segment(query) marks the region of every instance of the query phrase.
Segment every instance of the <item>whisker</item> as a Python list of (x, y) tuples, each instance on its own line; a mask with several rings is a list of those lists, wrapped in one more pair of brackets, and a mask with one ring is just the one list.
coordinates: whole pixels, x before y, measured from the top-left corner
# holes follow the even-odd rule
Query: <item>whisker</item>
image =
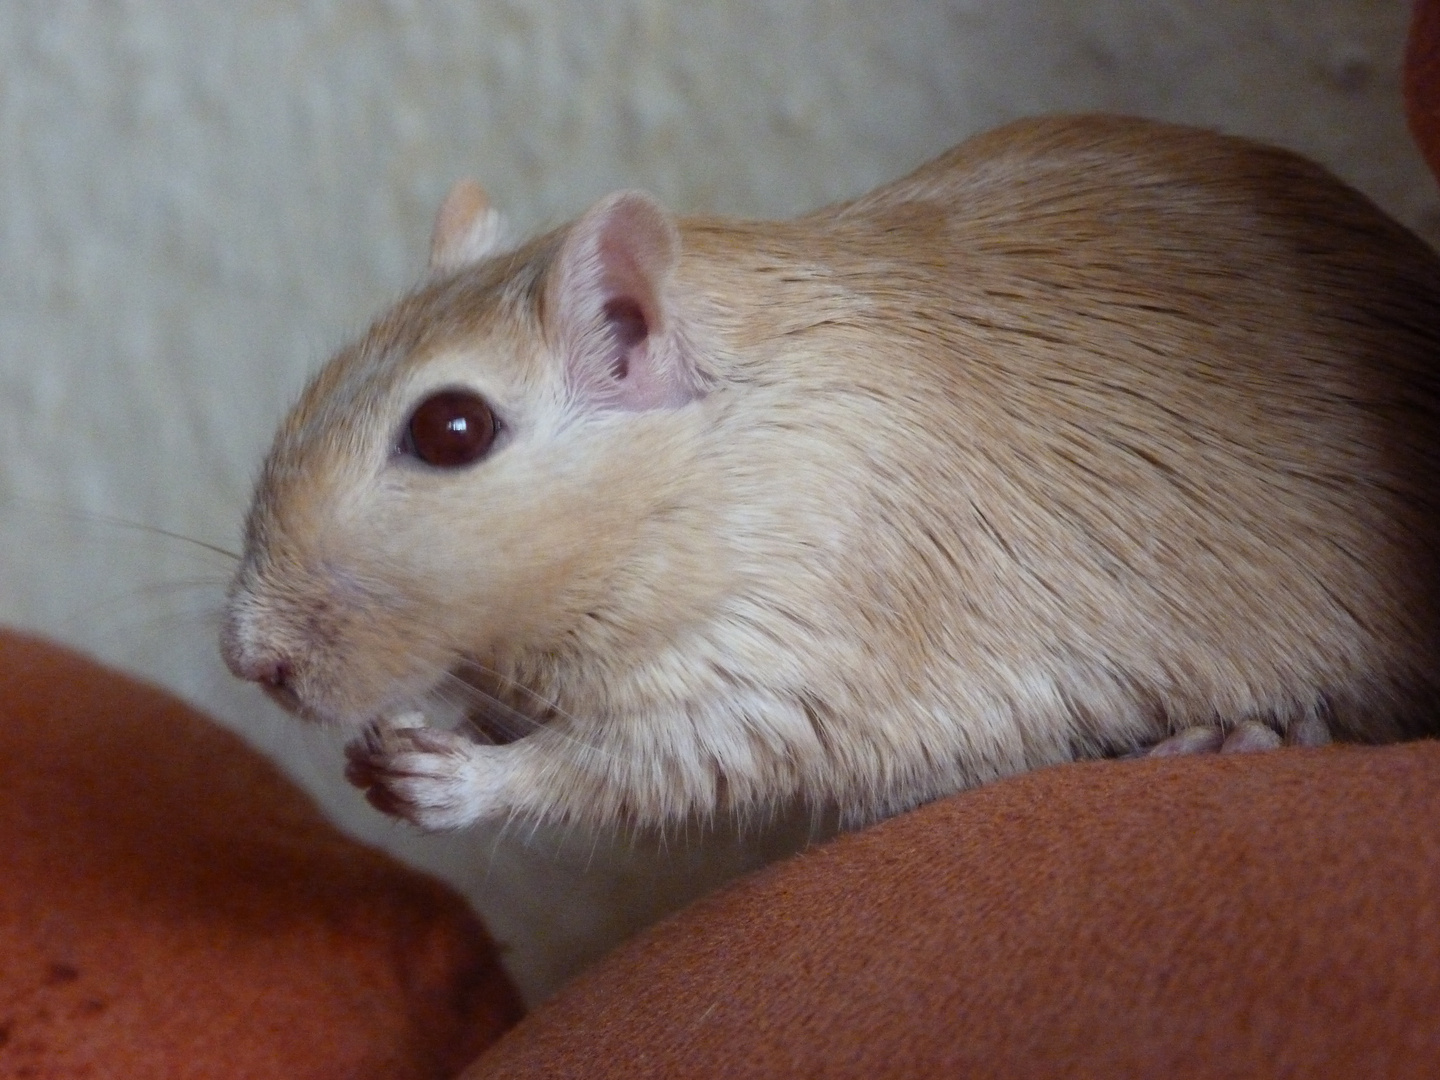
[[(139, 532), (180, 542), (223, 557), (232, 562), (240, 562), (238, 554), (218, 545), (163, 528), (107, 514), (76, 510), (47, 503), (40, 500), (24, 496), (13, 495), (5, 497), (6, 501), (17, 504), (22, 504), (30, 511), (44, 514), (52, 518), (81, 524), (102, 525), (112, 528)], [(14, 518), (6, 524), (19, 524)]]
[[(466, 658), (457, 666), (490, 677), (506, 689), (516, 690), (541, 707), (540, 711), (571, 721), (578, 719), (544, 696), (488, 667)], [(541, 725), (543, 721), (502, 700), (485, 688), (465, 679), (454, 670), (447, 670), (444, 674), (447, 680), (468, 695), (478, 697), (487, 704), (497, 707), (507, 715), (523, 721), (531, 730)]]
[(187, 578), (164, 581), (142, 583), (121, 594), (116, 594), (117, 598), (129, 596), (145, 599), (155, 599), (198, 592), (202, 590), (213, 590), (218, 594), (222, 594), (227, 584), (224, 580), (213, 578)]
[(537, 836), (545, 822), (541, 816), (537, 815), (532, 817), (528, 834), (525, 839), (525, 843), (527, 847), (535, 845), (537, 841)]
[(519, 738), (543, 726), (539, 721), (446, 670), (442, 682), (435, 692), (461, 712), (461, 721), (477, 734), (484, 737), (486, 731), (466, 707), (478, 704), (484, 709), (486, 721), (496, 725), (504, 735)]
[[(202, 601), (203, 591), (216, 588), (216, 582), (198, 581), (157, 582), (95, 597), (83, 604), (58, 612), (52, 631), (64, 638), (85, 637), (98, 626), (107, 631), (107, 636), (118, 636), (128, 627), (144, 627), (149, 632), (158, 632), (187, 625), (213, 626), (218, 633), (219, 612), (215, 604)], [(197, 602), (175, 604), (173, 598), (187, 595), (197, 597)]]
[(591, 872), (595, 864), (599, 850), (601, 835), (600, 830), (590, 830), (591, 839), (588, 853), (584, 865), (584, 869), (587, 873)]
[(508, 819), (494, 830), (494, 834), (480, 883), (480, 890), (482, 894), (488, 892), (496, 865), (500, 857), (503, 842), (508, 824)]
[(510, 677), (471, 658), (462, 659), (460, 666), (500, 681), (506, 688), (518, 691), (542, 707), (544, 711), (549, 712), (563, 719), (578, 723), (579, 718), (567, 712), (556, 703), (529, 687)]
[[(484, 688), (450, 670), (438, 666), (431, 667), (436, 686), (429, 694), (460, 714), (453, 720), (490, 743), (494, 740), (469, 713), (477, 707), (485, 712), (484, 719), (496, 725), (501, 733), (517, 740), (547, 726), (545, 721), (498, 698)], [(462, 660), (459, 666), (489, 677), (498, 683), (520, 692), (555, 717), (583, 727), (577, 717), (517, 681), (472, 660)], [(570, 731), (551, 727), (557, 737), (607, 763), (618, 761), (617, 755)]]

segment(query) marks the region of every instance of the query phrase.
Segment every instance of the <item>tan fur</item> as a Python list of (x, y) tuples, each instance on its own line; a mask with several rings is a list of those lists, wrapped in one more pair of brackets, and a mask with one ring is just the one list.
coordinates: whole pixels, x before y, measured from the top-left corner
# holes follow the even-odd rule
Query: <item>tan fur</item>
[[(1377, 741), (1425, 730), (1440, 700), (1440, 264), (1425, 246), (1323, 170), (1288, 153), (1198, 131), (1112, 117), (1029, 120), (970, 141), (887, 188), (789, 223), (678, 220), (678, 256), (665, 263), (666, 226), (653, 225), (656, 342), (690, 365), (687, 403), (626, 411), (578, 405), (554, 345), (567, 299), (554, 282), (596, 217), (424, 284), (319, 375), (281, 430), (259, 486), (224, 637), (232, 667), (253, 677), (257, 655), (284, 655), (294, 672), (285, 692), (310, 716), (355, 727), (423, 703), (467, 660), (545, 725), (513, 745), (483, 746), (438, 730), (393, 732), (372, 743), (366, 774), (388, 809), (435, 828), (502, 813), (651, 824), (717, 809), (749, 812), (798, 796), (862, 821), (1019, 770), (1141, 746), (1191, 723), (1326, 719), (1339, 735)], [(439, 473), (395, 457), (396, 436), (424, 394), (456, 383), (482, 391), (503, 421), (502, 445), (470, 470)]]

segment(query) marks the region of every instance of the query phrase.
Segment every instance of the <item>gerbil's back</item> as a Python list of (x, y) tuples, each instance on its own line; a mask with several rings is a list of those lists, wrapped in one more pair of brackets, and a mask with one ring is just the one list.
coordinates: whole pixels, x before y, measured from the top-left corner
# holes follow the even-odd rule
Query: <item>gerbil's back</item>
[[(1287, 152), (1192, 130), (1102, 117), (1027, 121), (979, 138), (858, 201), (804, 218), (760, 244), (789, 248), (789, 285), (778, 277), (755, 321), (789, 319), (781, 333), (751, 329), (736, 372), (761, 383), (781, 372), (796, 392), (767, 421), (828, 433), (835, 460), (820, 509), (833, 529), (863, 520), (862, 537), (831, 568), (851, 621), (884, 623), (885, 665), (913, 710), (965, 708), (1003, 729), (1018, 717), (1010, 749), (1030, 764), (1145, 738), (1184, 723), (1263, 716), (1283, 724), (1317, 710), (1350, 735), (1383, 738), (1433, 722), (1440, 697), (1440, 510), (1440, 265), (1427, 247), (1323, 170)], [(1066, 715), (1050, 736), (1025, 731), (1025, 716)], [(782, 303), (786, 287), (808, 300), (812, 317), (803, 323)]]

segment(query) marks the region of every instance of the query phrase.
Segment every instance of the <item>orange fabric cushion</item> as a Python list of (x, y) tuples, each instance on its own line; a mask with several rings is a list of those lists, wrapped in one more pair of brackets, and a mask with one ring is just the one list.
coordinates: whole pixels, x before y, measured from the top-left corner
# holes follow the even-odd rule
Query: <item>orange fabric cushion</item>
[(1286, 749), (1264, 754), (1089, 763), (1043, 770), (947, 799), (779, 864), (687, 909), (621, 948), (521, 1023), (478, 1061), (465, 1080), (499, 1077), (669, 1078), (874, 1077), (1433, 1077), (1440, 1068), (1440, 742), (1381, 748)]
[(0, 966), (0, 1075), (7, 1077), (265, 1078), (417, 1080), (452, 1076), (519, 1016), (519, 1004), (485, 933), (460, 899), (437, 883), (341, 836), (289, 782), (238, 739), (171, 697), (52, 645), (0, 632)]

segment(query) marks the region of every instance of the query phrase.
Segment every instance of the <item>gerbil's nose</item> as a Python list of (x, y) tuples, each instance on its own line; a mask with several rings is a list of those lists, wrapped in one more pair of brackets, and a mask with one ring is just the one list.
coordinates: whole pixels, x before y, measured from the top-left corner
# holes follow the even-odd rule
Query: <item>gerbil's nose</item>
[(267, 656), (259, 658), (246, 665), (243, 677), (260, 684), (268, 689), (280, 690), (287, 689), (294, 676), (294, 668), (292, 663), (284, 658)]
[(280, 705), (292, 711), (299, 711), (300, 699), (294, 687), (299, 673), (297, 659), (292, 652), (257, 632), (252, 619), (247, 617), (242, 609), (232, 605), (227, 612), (220, 636), (220, 650), (228, 668), (236, 677), (258, 684)]
[(300, 699), (292, 687), (295, 671), (291, 662), (283, 658), (275, 657), (266, 659), (257, 665), (254, 681), (258, 682), (272, 699), (285, 708), (293, 711), (299, 709)]
[(230, 620), (222, 631), (220, 644), (222, 656), (231, 672), (238, 678), (257, 683), (268, 689), (286, 689), (296, 676), (294, 662), (282, 652), (248, 639), (236, 620)]
[(258, 653), (253, 655), (227, 656), (233, 673), (239, 677), (260, 685), (272, 699), (285, 708), (295, 711), (299, 706), (299, 698), (293, 688), (295, 669), (293, 662), (285, 657), (268, 653)]
[(286, 689), (293, 680), (295, 672), (293, 662), (281, 655), (264, 650), (233, 647), (230, 642), (226, 642), (227, 647), (223, 650), (226, 661), (232, 673), (239, 678), (259, 684), (267, 689)]

